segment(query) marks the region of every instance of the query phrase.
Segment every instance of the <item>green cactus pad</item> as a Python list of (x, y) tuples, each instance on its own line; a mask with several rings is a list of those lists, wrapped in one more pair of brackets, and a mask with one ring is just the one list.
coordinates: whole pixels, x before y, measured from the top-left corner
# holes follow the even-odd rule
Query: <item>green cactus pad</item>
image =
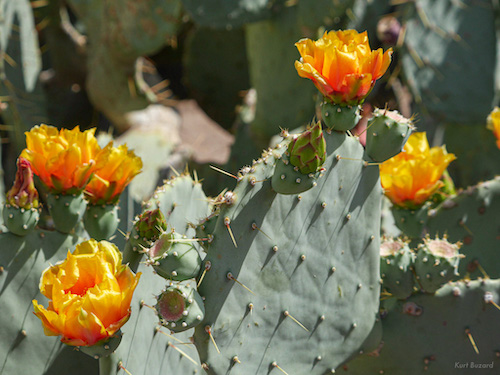
[(321, 110), (323, 121), (327, 127), (336, 131), (345, 131), (353, 129), (357, 124), (361, 118), (359, 105), (353, 106), (342, 106), (328, 101), (324, 101), (321, 106)]
[(401, 207), (394, 205), (391, 208), (392, 214), (393, 214), (396, 226), (407, 236), (413, 238), (421, 238), (423, 231), (428, 219), (428, 214), (430, 203), (428, 202), (421, 207), (416, 209), (409, 209)]
[(447, 282), (459, 276), (457, 271), (460, 259), (464, 256), (458, 252), (461, 244), (451, 244), (445, 239), (433, 239), (426, 238), (423, 243), (418, 246), (414, 267), (417, 280), (419, 284), (426, 293), (434, 293)]
[(473, 277), (486, 276), (481, 272), (482, 268), (490, 278), (500, 278), (500, 269), (498, 265), (498, 239), (500, 203), (500, 175), (492, 180), (483, 182), (475, 186), (471, 186), (457, 194), (448, 198), (435, 209), (430, 210), (425, 229), (431, 237), (447, 235), (449, 242), (455, 242), (459, 241), (463, 244), (460, 251), (466, 258), (460, 262), (458, 273), (463, 276), (469, 273)]
[(167, 279), (179, 281), (187, 280), (197, 276), (201, 268), (201, 259), (199, 254), (192, 242), (182, 242), (188, 239), (175, 232), (173, 233), (163, 233), (147, 252), (151, 263), (155, 271), (161, 276)]
[[(205, 265), (209, 265), (198, 290), (205, 299), (206, 318), (196, 329), (194, 339), (204, 368), (210, 374), (264, 374), (278, 372), (274, 362), (289, 374), (323, 374), (330, 371), (361, 350), (370, 350), (365, 345), (377, 343), (375, 320), (378, 312), (379, 280), (379, 234), (381, 190), (377, 168), (363, 164), (364, 150), (357, 140), (344, 133), (325, 134), (327, 149), (326, 171), (316, 187), (297, 196), (277, 194), (271, 188), (271, 180), (277, 159), (283, 151), (283, 145), (267, 152), (243, 173), (234, 191), (238, 198), (235, 204), (221, 208), (212, 243), (208, 247)], [(341, 160), (342, 156), (354, 160)]]
[[(496, 48), (498, 44), (497, 13), (494, 3), (489, 1), (482, 4), (470, 0), (459, 2), (452, 0), (433, 1), (429, 0), (420, 0), (399, 6), (397, 11), (404, 15), (402, 22), (406, 27), (404, 42), (398, 52), (406, 81), (415, 98), (415, 102), (421, 106), (420, 113), (426, 113), (442, 123), (475, 124), (483, 124), (495, 101), (497, 89), (495, 78), (497, 65)], [(472, 57), (480, 55), (484, 57), (479, 61)], [(457, 60), (464, 62), (456, 65)], [(450, 131), (456, 131), (452, 126)]]
[(196, 280), (188, 280), (178, 283), (170, 282), (167, 288), (158, 296), (155, 308), (162, 325), (175, 332), (181, 332), (189, 329), (199, 324), (204, 317), (205, 312), (203, 300), (196, 290)]
[(375, 109), (373, 113), (373, 117), (368, 123), (368, 128), (366, 138), (366, 152), (375, 162), (383, 162), (400, 153), (409, 137), (413, 128), (410, 120), (405, 118), (395, 111)]
[(399, 239), (387, 239), (381, 242), (381, 266), (380, 270), (383, 283), (383, 289), (398, 299), (405, 299), (413, 293), (415, 283), (413, 274), (411, 270), (414, 262), (415, 254), (410, 249), (407, 243)]
[(19, 208), (6, 204), (3, 209), (3, 218), (4, 224), (9, 231), (19, 236), (24, 236), (31, 232), (34, 229), (38, 222), (40, 214), (38, 209), (34, 208), (30, 209)]
[(159, 208), (164, 215), (169, 227), (177, 232), (190, 238), (194, 236), (195, 232), (193, 224), (197, 224), (211, 213), (211, 205), (203, 190), (199, 181), (193, 179), (188, 175), (182, 175), (164, 182), (166, 183), (157, 189), (150, 200), (143, 205), (147, 209)]
[(214, 232), (218, 217), (217, 215), (211, 215), (204, 219), (196, 226), (195, 231), (196, 237), (200, 239), (206, 239), (200, 243), (204, 250), (207, 250), (209, 242), (211, 242), (210, 238), (212, 238), (212, 233)]
[(47, 204), (49, 212), (51, 215), (56, 229), (62, 233), (70, 233), (81, 220), (85, 212), (87, 204), (82, 194), (65, 195), (49, 193), (47, 196)]
[(99, 241), (109, 239), (116, 231), (119, 225), (118, 214), (118, 205), (88, 205), (85, 212), (83, 220), (85, 228), (91, 238), (93, 238)]
[[(492, 333), (500, 331), (499, 311), (493, 304), (500, 304), (500, 280), (477, 280), (477, 281), (450, 283), (439, 289), (435, 295), (417, 294), (404, 301), (397, 301), (382, 320), (383, 332), (383, 342), (376, 351), (362, 355), (336, 370), (339, 374), (360, 375), (378, 374), (391, 375), (423, 375), (463, 374), (470, 375), (480, 374), (493, 375), (498, 373), (500, 346), (499, 348), (498, 336)], [(473, 365), (485, 364), (489, 367), (474, 368)]]
[(269, 17), (273, 14), (272, 9), (273, 5), (280, 0), (243, 0), (239, 1), (227, 0), (207, 0), (202, 2), (195, 0), (183, 0), (182, 2), (185, 8), (196, 23), (202, 26), (207, 26), (213, 28), (225, 28), (241, 27), (246, 23), (258, 21)]

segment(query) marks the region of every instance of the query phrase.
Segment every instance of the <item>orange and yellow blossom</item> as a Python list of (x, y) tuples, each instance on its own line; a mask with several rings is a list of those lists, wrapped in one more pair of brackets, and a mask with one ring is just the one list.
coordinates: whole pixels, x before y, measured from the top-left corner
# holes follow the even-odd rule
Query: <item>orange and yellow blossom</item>
[(500, 109), (499, 107), (495, 107), (494, 109), (489, 115), (487, 119), (487, 128), (493, 131), (494, 134), (497, 140), (496, 141), (497, 146), (500, 150)]
[(42, 275), (40, 283), (40, 292), (50, 300), (47, 309), (40, 305), (37, 300), (33, 300), (35, 315), (41, 319), (45, 334), (51, 336), (62, 335), (61, 341), (66, 344), (74, 346), (91, 346), (114, 335), (127, 321), (130, 316), (130, 305), (133, 294), (139, 280), (140, 274), (134, 275), (127, 265), (122, 265), (122, 255), (116, 246), (106, 241), (98, 242), (92, 239), (78, 245), (73, 253), (68, 252), (67, 259), (45, 270)]
[(95, 158), (101, 149), (94, 135), (95, 128), (81, 132), (78, 126), (71, 130), (65, 129), (58, 130), (55, 126), (42, 125), (33, 127), (30, 131), (25, 133), (27, 148), (22, 151), (21, 156), (30, 162), (34, 172), (53, 193), (73, 194), (82, 191), (91, 177), (95, 167)]
[(411, 135), (404, 147), (404, 151), (386, 161), (380, 165), (380, 171), (381, 183), (386, 195), (395, 205), (407, 208), (417, 208), (430, 198), (444, 184), (440, 179), (450, 162), (456, 159), (455, 155), (447, 153), (445, 146), (429, 148), (429, 146), (425, 132), (418, 132)]
[(311, 79), (320, 92), (330, 101), (339, 104), (355, 105), (361, 103), (370, 92), (376, 82), (386, 71), (391, 61), (392, 48), (384, 52), (381, 48), (372, 51), (369, 45), (367, 32), (359, 33), (355, 30), (338, 30), (324, 33), (323, 37), (316, 41), (306, 38), (299, 41), (295, 44), (301, 56), (301, 60), (294, 63), (299, 76)]
[(85, 188), (85, 193), (90, 204), (112, 204), (116, 202), (123, 191), (136, 175), (140, 173), (143, 165), (140, 157), (136, 156), (134, 152), (128, 149), (126, 145), (121, 145), (118, 147), (113, 147), (113, 143), (109, 143), (98, 155), (94, 176)]

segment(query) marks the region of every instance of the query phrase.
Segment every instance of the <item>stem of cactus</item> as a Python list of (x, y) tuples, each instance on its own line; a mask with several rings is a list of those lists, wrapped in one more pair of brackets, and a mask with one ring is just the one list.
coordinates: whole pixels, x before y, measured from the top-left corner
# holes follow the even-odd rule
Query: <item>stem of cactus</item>
[(117, 371), (120, 365), (120, 361), (118, 356), (115, 352), (113, 354), (99, 358), (99, 375), (109, 375), (116, 374)]

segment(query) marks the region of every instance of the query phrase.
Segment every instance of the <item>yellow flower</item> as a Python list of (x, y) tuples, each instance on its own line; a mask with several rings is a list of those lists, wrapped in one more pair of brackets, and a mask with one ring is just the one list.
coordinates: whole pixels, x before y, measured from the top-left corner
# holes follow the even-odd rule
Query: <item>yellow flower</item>
[(94, 135), (95, 129), (81, 132), (78, 126), (71, 130), (65, 129), (60, 130), (52, 126), (42, 125), (36, 126), (26, 133), (27, 148), (21, 153), (21, 157), (25, 158), (31, 163), (34, 172), (52, 192), (70, 194), (82, 191), (92, 175), (95, 165), (95, 158), (100, 148)]
[(67, 259), (45, 270), (42, 275), (40, 283), (40, 292), (50, 300), (47, 310), (40, 305), (37, 300), (33, 300), (35, 315), (41, 319), (45, 334), (51, 336), (62, 335), (61, 341), (69, 345), (78, 346), (91, 346), (114, 335), (127, 321), (130, 316), (130, 305), (133, 293), (139, 280), (140, 274), (134, 275), (127, 265), (122, 265), (122, 256), (116, 246), (106, 241), (98, 242), (92, 239), (78, 245), (73, 253), (68, 252)]
[(498, 148), (500, 149), (500, 109), (499, 107), (495, 107), (493, 111), (490, 114), (487, 119), (487, 128), (493, 131), (494, 134), (497, 140), (496, 143)]
[(134, 151), (129, 151), (125, 144), (115, 148), (111, 142), (98, 154), (95, 174), (86, 187), (85, 193), (90, 203), (95, 204), (108, 204), (115, 203), (125, 188), (137, 174), (141, 172), (142, 164), (141, 158), (135, 155)]
[(419, 133), (413, 133), (409, 138), (402, 152), (381, 164), (380, 169), (381, 182), (386, 195), (396, 205), (408, 208), (416, 208), (421, 205), (433, 195), (444, 184), (440, 179), (450, 162), (456, 159), (455, 155), (447, 153), (445, 146), (430, 148), (424, 131)]
[(301, 60), (294, 63), (298, 74), (302, 77), (311, 79), (320, 92), (332, 102), (339, 104), (347, 104), (352, 105), (359, 104), (371, 91), (375, 83), (386, 71), (391, 61), (392, 49), (383, 52), (382, 48), (372, 51), (370, 48), (366, 31), (360, 34), (355, 30), (335, 31), (325, 32), (322, 38), (316, 41), (308, 39), (302, 39), (295, 44), (301, 56)]

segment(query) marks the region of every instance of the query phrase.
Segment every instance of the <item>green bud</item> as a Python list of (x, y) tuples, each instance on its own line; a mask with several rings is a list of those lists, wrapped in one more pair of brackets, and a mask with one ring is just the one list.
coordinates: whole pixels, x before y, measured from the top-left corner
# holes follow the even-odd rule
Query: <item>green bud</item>
[(302, 174), (316, 173), (324, 163), (326, 159), (326, 143), (323, 134), (320, 122), (317, 122), (297, 137), (291, 141), (288, 147), (289, 158), (291, 164), (299, 169)]

